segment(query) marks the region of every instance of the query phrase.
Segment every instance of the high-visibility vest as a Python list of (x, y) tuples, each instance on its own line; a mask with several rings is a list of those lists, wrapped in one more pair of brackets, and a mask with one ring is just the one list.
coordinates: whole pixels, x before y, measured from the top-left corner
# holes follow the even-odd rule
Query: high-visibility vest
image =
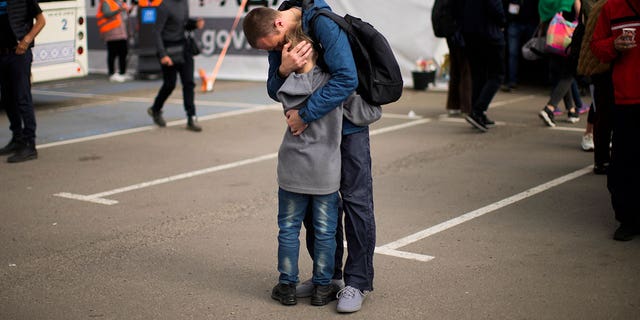
[(107, 3), (111, 11), (115, 11), (120, 8), (115, 0), (101, 0), (98, 9), (96, 16), (97, 20), (97, 23), (100, 33), (105, 33), (114, 29), (120, 26), (122, 22), (121, 14), (119, 13), (111, 17), (105, 17), (102, 11), (102, 6), (103, 2)]
[(149, 7), (147, 6), (155, 7), (160, 6), (160, 5), (162, 2), (162, 0), (151, 0), (153, 1), (145, 0), (139, 0), (138, 5), (141, 7)]

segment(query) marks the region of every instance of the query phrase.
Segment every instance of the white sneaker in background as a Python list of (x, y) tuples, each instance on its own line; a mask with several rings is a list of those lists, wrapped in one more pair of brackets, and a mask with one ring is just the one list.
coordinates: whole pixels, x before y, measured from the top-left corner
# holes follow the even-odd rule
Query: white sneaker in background
[(122, 83), (126, 81), (125, 80), (124, 76), (117, 73), (115, 73), (109, 77), (109, 81), (112, 82)]
[(134, 80), (134, 76), (132, 74), (126, 73), (123, 75), (122, 75), (124, 79), (124, 81), (130, 81)]
[(592, 151), (594, 150), (594, 146), (593, 135), (592, 133), (586, 133), (588, 134), (584, 134), (582, 138), (581, 146), (584, 151)]

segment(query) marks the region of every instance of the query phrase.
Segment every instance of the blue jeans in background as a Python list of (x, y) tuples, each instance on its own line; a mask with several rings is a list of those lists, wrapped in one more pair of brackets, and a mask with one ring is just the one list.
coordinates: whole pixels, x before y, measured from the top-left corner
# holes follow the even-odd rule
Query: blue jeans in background
[(521, 53), (521, 49), (525, 42), (529, 40), (533, 35), (536, 29), (536, 25), (525, 24), (516, 22), (511, 22), (507, 28), (508, 46), (508, 76), (505, 83), (510, 87), (515, 87), (518, 82), (518, 73), (519, 61)]
[(309, 204), (313, 212), (314, 240), (313, 274), (312, 282), (317, 285), (326, 285), (330, 284), (334, 271), (334, 258), (336, 247), (335, 235), (337, 226), (339, 197), (338, 192), (325, 195), (312, 195), (289, 192), (280, 188), (278, 192), (279, 203), (278, 220), (279, 231), (278, 238), (278, 259), (279, 283), (294, 284), (299, 282), (299, 270), (298, 265), (300, 241), (299, 236), (303, 220), (307, 211)]

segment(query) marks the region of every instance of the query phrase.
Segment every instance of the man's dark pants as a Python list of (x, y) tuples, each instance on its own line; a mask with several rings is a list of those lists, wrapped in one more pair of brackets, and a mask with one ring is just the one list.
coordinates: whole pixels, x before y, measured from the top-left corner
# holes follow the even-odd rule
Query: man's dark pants
[(6, 112), (10, 122), (10, 129), (13, 135), (13, 139), (33, 145), (35, 144), (36, 121), (33, 106), (31, 91), (30, 75), (32, 59), (32, 53), (30, 48), (24, 55), (18, 55), (14, 53), (4, 53), (0, 54), (0, 88), (1, 92), (0, 103)]
[(594, 87), (593, 98), (595, 106), (595, 116), (593, 137), (595, 146), (594, 151), (594, 161), (595, 165), (601, 167), (606, 164), (610, 164), (610, 147), (612, 128), (612, 119), (613, 107), (615, 102), (613, 85), (611, 75), (611, 70), (604, 73), (590, 76)]
[(637, 198), (640, 193), (640, 154), (637, 150), (638, 132), (637, 125), (640, 118), (640, 105), (622, 105), (616, 104), (613, 108), (613, 130), (611, 159), (611, 163), (608, 173), (607, 185), (611, 195), (612, 206), (615, 212), (615, 218), (620, 223), (631, 227), (640, 228), (640, 204)]
[[(369, 131), (368, 128), (359, 132), (343, 136), (341, 144), (342, 167), (340, 192), (342, 199), (342, 206), (344, 214), (344, 228), (348, 246), (347, 247), (348, 254), (344, 271), (344, 279), (346, 284), (362, 291), (372, 291), (374, 274), (373, 261), (376, 236), (373, 197)], [(338, 267), (338, 256), (341, 262), (342, 253), (337, 252), (343, 247), (341, 242), (336, 250), (336, 271)], [(307, 238), (307, 249), (312, 252), (313, 244)], [(307, 234), (312, 233), (313, 229), (306, 224)], [(337, 234), (342, 234), (339, 223)]]
[(163, 108), (164, 104), (175, 88), (178, 74), (179, 74), (182, 85), (184, 107), (187, 116), (194, 116), (196, 115), (194, 100), (195, 94), (194, 90), (195, 84), (193, 73), (194, 73), (194, 57), (185, 49), (184, 54), (183, 52), (185, 62), (176, 64), (172, 66), (161, 65), (161, 67), (163, 78), (163, 83), (156, 97), (152, 106), (152, 111), (159, 112)]
[(481, 114), (487, 111), (489, 105), (503, 81), (505, 72), (505, 47), (504, 43), (492, 43), (483, 38), (470, 35), (465, 35), (465, 41), (468, 54), (472, 80), (472, 113)]

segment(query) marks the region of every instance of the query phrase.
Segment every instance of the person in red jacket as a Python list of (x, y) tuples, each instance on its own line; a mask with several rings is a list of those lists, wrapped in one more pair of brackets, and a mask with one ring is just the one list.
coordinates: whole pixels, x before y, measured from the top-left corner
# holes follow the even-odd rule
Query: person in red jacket
[(640, 65), (640, 50), (636, 33), (640, 27), (640, 0), (609, 0), (603, 7), (595, 28), (591, 44), (592, 51), (602, 62), (611, 63), (615, 102), (613, 113), (613, 129), (611, 163), (607, 184), (611, 197), (612, 206), (615, 212), (615, 218), (620, 224), (614, 235), (615, 240), (628, 241), (640, 233), (640, 202), (636, 199), (640, 193), (640, 154), (637, 150), (640, 133), (637, 126), (640, 119)]

